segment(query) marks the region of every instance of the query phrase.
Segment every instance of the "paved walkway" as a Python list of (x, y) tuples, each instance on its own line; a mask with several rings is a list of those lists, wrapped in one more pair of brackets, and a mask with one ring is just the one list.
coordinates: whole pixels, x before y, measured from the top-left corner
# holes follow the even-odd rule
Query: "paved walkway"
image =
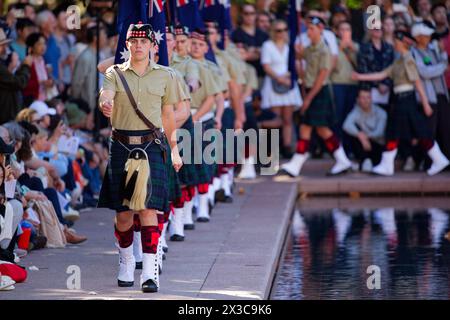
[[(213, 212), (211, 222), (206, 224), (196, 224), (196, 230), (186, 232), (186, 241), (179, 243), (169, 242), (169, 250), (160, 279), (161, 291), (155, 294), (142, 294), (138, 285), (139, 272), (136, 271), (135, 284), (134, 288), (117, 288), (116, 280), (118, 257), (115, 247), (112, 228), (113, 222), (113, 213), (107, 210), (99, 209), (83, 212), (75, 227), (78, 233), (88, 235), (89, 241), (79, 245), (70, 245), (63, 249), (46, 249), (32, 252), (20, 262), (25, 267), (36, 266), (39, 271), (29, 271), (29, 277), (25, 283), (16, 285), (16, 290), (9, 292), (0, 292), (0, 299), (174, 299), (264, 299), (268, 297), (286, 231), (297, 194), (296, 183), (267, 181), (271, 178), (260, 178), (253, 182), (241, 182), (237, 184), (234, 204), (218, 204)], [(81, 290), (68, 290), (66, 283), (69, 276), (66, 271), (70, 265), (78, 265), (81, 271)]]

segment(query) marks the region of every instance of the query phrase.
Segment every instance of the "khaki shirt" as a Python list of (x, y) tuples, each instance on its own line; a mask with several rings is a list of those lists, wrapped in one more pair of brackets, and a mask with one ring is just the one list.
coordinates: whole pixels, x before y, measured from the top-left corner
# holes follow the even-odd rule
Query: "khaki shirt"
[(230, 79), (236, 81), (236, 83), (241, 85), (245, 84), (245, 80), (244, 73), (243, 64), (241, 64), (241, 60), (239, 60), (233, 55), (228, 51), (218, 49), (213, 52), (216, 56), (217, 63), (219, 63), (219, 60), (223, 60), (223, 66), (220, 67), (226, 70), (230, 76)]
[[(151, 63), (144, 74), (140, 76), (136, 73), (128, 61), (118, 65), (121, 71), (122, 71), (139, 109), (156, 127), (162, 128), (161, 110), (163, 105), (173, 105), (179, 101), (179, 92), (174, 73), (169, 68), (158, 65), (155, 63)], [(123, 130), (144, 130), (148, 129), (144, 122), (137, 116), (130, 102), (120, 79), (113, 66), (107, 69), (101, 91), (106, 90), (110, 90), (115, 92), (113, 112), (111, 120), (113, 128)]]
[(244, 74), (246, 82), (246, 85), (251, 87), (253, 90), (257, 90), (258, 88), (258, 79), (256, 69), (251, 65), (247, 63), (245, 63), (244, 66), (245, 67)]
[(338, 59), (336, 67), (330, 77), (331, 82), (334, 84), (340, 84), (355, 85), (359, 82), (352, 80), (351, 76), (353, 71), (355, 71), (353, 65), (357, 65), (357, 54), (359, 50), (359, 45), (353, 42), (354, 48), (355, 46), (355, 51), (351, 51), (347, 50), (347, 56), (343, 50), (339, 50)]
[(409, 52), (395, 60), (393, 64), (385, 70), (390, 78), (393, 80), (394, 88), (399, 85), (409, 84), (414, 86), (415, 81), (420, 78), (417, 68), (416, 63), (411, 53)]
[(172, 60), (170, 62), (170, 67), (180, 72), (182, 76), (186, 81), (193, 80), (199, 80), (200, 77), (199, 72), (199, 68), (198, 63), (189, 56), (185, 56), (185, 57), (180, 56), (174, 52), (172, 56)]
[[(304, 50), (304, 59), (306, 63), (305, 78), (304, 80), (306, 89), (312, 88), (316, 79), (318, 76), (321, 70), (325, 69), (330, 70), (331, 68), (331, 56), (329, 50), (323, 41), (322, 41), (315, 45), (311, 45)], [(323, 84), (323, 85), (328, 84), (329, 80), (328, 74)]]
[(212, 70), (218, 68), (215, 64), (209, 61), (205, 60), (200, 61), (196, 60), (199, 66), (200, 84), (200, 88), (191, 93), (192, 100), (191, 103), (191, 108), (196, 109), (200, 108), (203, 102), (208, 96), (212, 96), (222, 92), (222, 89), (216, 81), (216, 73)]

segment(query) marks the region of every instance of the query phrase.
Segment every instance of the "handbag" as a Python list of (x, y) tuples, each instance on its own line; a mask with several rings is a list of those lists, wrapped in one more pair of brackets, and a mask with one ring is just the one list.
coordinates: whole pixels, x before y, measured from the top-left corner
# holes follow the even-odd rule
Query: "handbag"
[(290, 91), (291, 90), (291, 86), (288, 86), (280, 83), (273, 78), (271, 78), (272, 83), (272, 87), (275, 93), (280, 94), (284, 94)]

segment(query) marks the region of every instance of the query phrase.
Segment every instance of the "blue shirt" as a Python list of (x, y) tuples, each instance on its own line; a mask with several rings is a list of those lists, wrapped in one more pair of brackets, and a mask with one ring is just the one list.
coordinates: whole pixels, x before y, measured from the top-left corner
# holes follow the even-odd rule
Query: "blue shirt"
[(59, 62), (61, 55), (60, 49), (56, 40), (54, 36), (52, 35), (48, 38), (47, 45), (47, 49), (44, 55), (44, 59), (46, 63), (51, 65), (53, 70), (52, 71), (52, 75), (54, 79), (59, 80)]

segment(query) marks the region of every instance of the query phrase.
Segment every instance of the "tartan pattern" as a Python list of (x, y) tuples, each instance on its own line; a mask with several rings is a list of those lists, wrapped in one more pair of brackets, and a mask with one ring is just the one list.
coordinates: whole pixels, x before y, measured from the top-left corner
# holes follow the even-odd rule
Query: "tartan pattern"
[[(201, 177), (204, 177), (207, 173), (202, 165), (196, 165), (194, 162), (194, 146), (195, 142), (194, 135), (194, 130), (192, 118), (193, 117), (189, 117), (186, 121), (181, 128), (189, 131), (191, 138), (191, 159), (187, 159), (191, 163), (183, 163), (183, 165), (178, 173), (178, 176), (181, 184), (190, 186), (193, 185), (197, 185), (198, 183), (207, 182), (205, 181), (200, 181)], [(181, 149), (180, 156), (183, 157), (183, 153)], [(179, 144), (182, 139), (179, 139)]]
[[(206, 175), (200, 178), (204, 179), (208, 179), (203, 183), (209, 183), (212, 181), (216, 174), (217, 170), (217, 165), (216, 163), (210, 164), (205, 164), (207, 163), (201, 165), (205, 167)], [(213, 118), (202, 123), (202, 129), (205, 131), (214, 128), (215, 123)], [(202, 148), (202, 153), (206, 148), (211, 142), (207, 141), (203, 141)]]
[(331, 94), (329, 86), (325, 85), (314, 98), (311, 103), (309, 107), (305, 112), (300, 123), (316, 127), (319, 126), (323, 126), (331, 128), (335, 125), (336, 120), (335, 113), (333, 107)]
[(415, 92), (411, 91), (412, 92), (394, 95), (394, 101), (389, 113), (387, 127), (387, 140), (395, 140), (399, 139), (410, 140), (414, 138), (421, 139), (431, 139), (433, 138), (431, 129), (429, 125), (428, 119), (424, 113), (420, 104), (417, 103)]
[(167, 162), (166, 163), (168, 175), (169, 187), (169, 200), (173, 202), (174, 201), (175, 201), (181, 197), (181, 184), (178, 175), (173, 167), (172, 158), (171, 160), (171, 156), (168, 152)]
[[(109, 159), (104, 180), (102, 184), (98, 205), (99, 208), (108, 208), (117, 212), (128, 211), (129, 207), (122, 205), (123, 197), (121, 191), (121, 185), (123, 177), (124, 166), (128, 158), (128, 151), (117, 141), (110, 137), (109, 148)], [(169, 199), (168, 181), (167, 164), (165, 164), (163, 159), (162, 148), (167, 147), (166, 145), (159, 145), (152, 143), (146, 150), (150, 165), (151, 185), (148, 189), (150, 194), (146, 205), (148, 209), (154, 209), (165, 212), (169, 209), (168, 203)], [(128, 131), (119, 129), (120, 133), (130, 135), (141, 135), (148, 134), (149, 130)], [(130, 150), (134, 148), (145, 148), (147, 144), (141, 145), (126, 145)]]

